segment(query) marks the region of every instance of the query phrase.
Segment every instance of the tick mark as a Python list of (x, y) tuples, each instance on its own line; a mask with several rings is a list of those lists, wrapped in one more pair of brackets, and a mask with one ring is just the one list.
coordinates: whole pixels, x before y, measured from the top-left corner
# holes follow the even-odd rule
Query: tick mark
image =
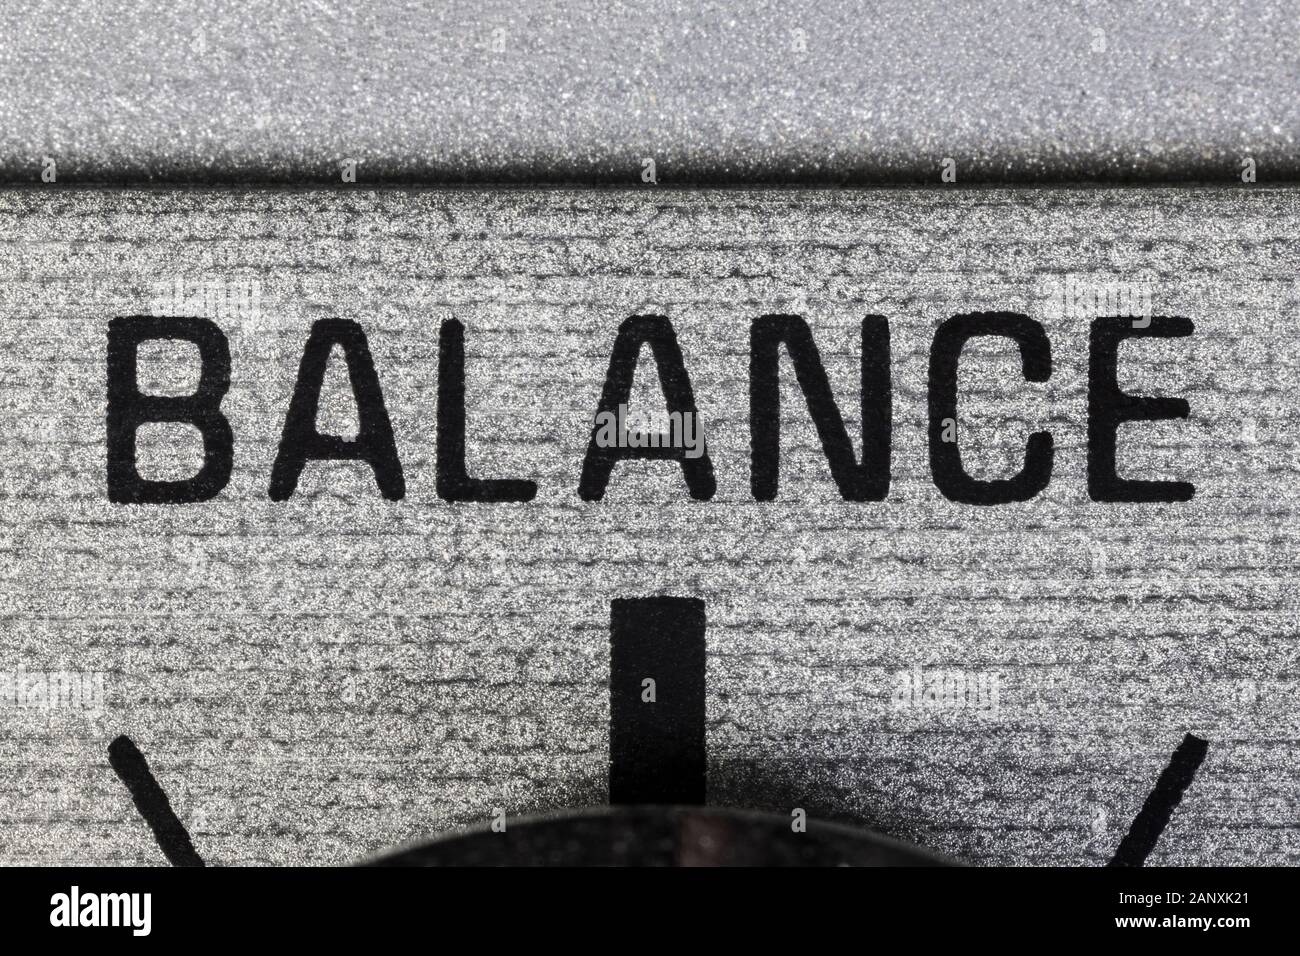
[(1140, 867), (1154, 848), (1175, 809), (1181, 801), (1184, 792), (1190, 785), (1208, 750), (1208, 742), (1191, 734), (1186, 734), (1132, 824), (1128, 833), (1122, 841), (1109, 865), (1113, 867)]
[(136, 807), (153, 832), (158, 844), (173, 866), (200, 867), (206, 866), (194, 849), (189, 834), (172, 809), (166, 795), (153, 776), (143, 755), (129, 737), (122, 735), (112, 741), (108, 749), (110, 765), (129, 790)]
[(610, 715), (610, 754), (609, 789), (611, 804), (703, 804), (706, 793), (705, 716), (705, 603), (698, 599), (670, 597), (612, 600), (611, 604)]

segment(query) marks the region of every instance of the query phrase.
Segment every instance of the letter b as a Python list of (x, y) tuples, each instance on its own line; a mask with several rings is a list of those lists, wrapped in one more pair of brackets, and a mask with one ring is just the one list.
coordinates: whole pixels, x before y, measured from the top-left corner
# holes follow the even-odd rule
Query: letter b
[[(219, 407), (230, 385), (230, 356), (226, 337), (212, 321), (200, 318), (132, 316), (111, 319), (108, 331), (107, 392), (107, 482), (110, 501), (121, 504), (180, 504), (207, 500), (218, 494), (230, 479), (233, 462), (233, 432)], [(204, 463), (192, 478), (173, 481), (144, 480), (137, 469), (137, 430), (147, 422), (175, 422), (193, 425), (203, 437)], [(139, 392), (137, 369), (139, 343), (149, 340), (177, 340), (191, 342), (197, 347), (201, 361), (198, 388), (191, 396), (158, 396)]]

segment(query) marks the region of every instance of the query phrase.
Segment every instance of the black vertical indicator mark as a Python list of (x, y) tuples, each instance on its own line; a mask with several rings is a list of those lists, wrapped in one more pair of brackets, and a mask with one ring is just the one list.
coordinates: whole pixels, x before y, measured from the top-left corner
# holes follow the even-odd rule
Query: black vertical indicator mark
[(1132, 824), (1128, 833), (1122, 841), (1109, 865), (1113, 867), (1140, 867), (1154, 848), (1184, 792), (1190, 785), (1208, 750), (1208, 742), (1191, 734), (1186, 734)]
[(153, 832), (160, 847), (173, 866), (201, 867), (205, 865), (193, 847), (189, 834), (172, 809), (167, 797), (153, 776), (142, 753), (126, 735), (114, 739), (108, 748), (110, 765), (127, 787), (138, 810)]
[(702, 804), (705, 799), (705, 603), (698, 599), (669, 597), (615, 599), (611, 603), (610, 711), (610, 800), (612, 804)]

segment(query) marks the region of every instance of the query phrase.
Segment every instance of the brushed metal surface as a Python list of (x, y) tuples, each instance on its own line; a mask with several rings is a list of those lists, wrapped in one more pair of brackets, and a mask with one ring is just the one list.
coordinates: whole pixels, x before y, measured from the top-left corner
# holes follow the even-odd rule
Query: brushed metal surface
[[(707, 601), (709, 802), (844, 820), (974, 863), (1105, 863), (1185, 731), (1210, 740), (1209, 754), (1150, 863), (1295, 863), (1299, 857), (1296, 669), (1300, 192), (1242, 187), (1192, 190), (561, 191), (17, 190), (0, 193), (0, 672), (102, 674), (102, 708), (0, 705), (0, 861), (157, 864), (162, 856), (105, 759), (109, 739), (132, 735), (208, 863), (342, 863), (508, 813), (598, 804), (605, 800), (609, 600), (660, 592)], [(110, 317), (169, 308), (179, 279), (191, 314), (210, 313), (230, 338), (234, 380), (224, 406), (237, 436), (234, 476), (217, 500), (184, 507), (111, 505), (105, 491), (105, 338)], [(780, 499), (759, 505), (749, 495), (748, 323), (773, 311), (807, 316), (852, 435), (856, 426), (858, 324), (867, 312), (888, 316), (893, 338), (894, 485), (886, 502), (849, 504), (838, 497), (787, 364), (783, 364), (783, 467)], [(1052, 315), (1042, 294), (1051, 278), (1149, 280), (1154, 312), (1193, 319), (1192, 338), (1124, 346), (1120, 381), (1133, 392), (1187, 397), (1191, 419), (1124, 429), (1120, 451), (1133, 475), (1193, 480), (1197, 496), (1183, 505), (1091, 503), (1085, 485), (1087, 318)], [(692, 502), (675, 464), (619, 465), (604, 502), (581, 502), (575, 488), (617, 324), (636, 312), (669, 315), (682, 343), (718, 475), (716, 499)], [(355, 318), (368, 332), (408, 481), (403, 502), (382, 501), (364, 465), (310, 465), (292, 501), (270, 502), (266, 486), (307, 328), (321, 317)], [(1050, 381), (1025, 384), (1013, 350), (972, 345), (963, 364), (962, 410), (972, 469), (991, 476), (1016, 468), (1027, 431), (1050, 427), (1058, 444), (1054, 480), (1036, 500), (988, 509), (954, 504), (935, 491), (925, 451), (925, 365), (935, 327), (955, 312), (1022, 310), (1045, 324), (1054, 354)], [(535, 478), (539, 493), (530, 504), (449, 505), (433, 491), (438, 323), (454, 316), (466, 325), (470, 468), (485, 476)], [(943, 708), (899, 700), (900, 681), (920, 667), (931, 678), (957, 673), (985, 695)], [(172, 430), (148, 439), (153, 468), (192, 471), (195, 444)], [(182, 351), (149, 357), (148, 383), (182, 392), (194, 382)], [(345, 433), (353, 413), (333, 369), (321, 425)], [(255, 281), (261, 308), (202, 294)], [(638, 374), (638, 401), (654, 401), (653, 376)]]
[(954, 159), (959, 182), (1194, 177), (1221, 183), (1236, 180), (1249, 156), (1261, 183), (1300, 178), (1300, 11), (1289, 2), (1118, 0), (989, 4), (975, 0), (766, 0), (744, 3), (449, 0), (429, 5), (408, 0), (233, 2), (226, 0), (20, 0), (0, 8), (0, 180), (38, 183), (47, 157), (63, 182), (146, 180), (340, 181), (342, 163), (355, 159), (358, 180), (597, 180), (637, 186), (650, 158), (660, 182), (763, 180), (939, 181), (944, 158)]

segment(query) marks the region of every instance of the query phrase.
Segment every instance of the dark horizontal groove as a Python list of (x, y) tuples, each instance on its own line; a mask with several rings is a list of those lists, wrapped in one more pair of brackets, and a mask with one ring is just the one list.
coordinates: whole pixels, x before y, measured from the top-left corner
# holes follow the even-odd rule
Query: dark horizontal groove
[[(0, 186), (34, 185), (52, 189), (67, 185), (118, 187), (150, 186), (336, 186), (343, 190), (371, 187), (517, 187), (679, 189), (714, 188), (867, 188), (932, 187), (948, 189), (1017, 186), (1063, 187), (1168, 186), (1243, 186), (1236, 161), (1221, 156), (1213, 161), (1179, 164), (1147, 164), (1128, 170), (1116, 170), (1112, 164), (1063, 163), (1007, 168), (958, 159), (958, 182), (942, 183), (937, 163), (905, 168), (866, 165), (823, 169), (759, 167), (737, 169), (705, 167), (677, 170), (661, 165), (656, 185), (641, 182), (639, 169), (546, 165), (519, 167), (446, 168), (398, 163), (366, 162), (358, 167), (356, 183), (344, 183), (333, 164), (273, 164), (262, 166), (219, 167), (175, 165), (164, 169), (128, 168), (109, 169), (95, 164), (60, 163), (57, 184), (42, 184), (39, 164), (19, 168), (0, 166)], [(1259, 163), (1256, 186), (1300, 184), (1299, 159)]]
[(808, 178), (768, 179), (697, 179), (645, 184), (619, 179), (445, 179), (406, 177), (374, 177), (347, 183), (321, 177), (252, 176), (158, 177), (98, 177), (78, 180), (62, 176), (54, 185), (33, 181), (31, 176), (13, 177), (0, 173), (0, 189), (51, 192), (85, 190), (140, 189), (163, 191), (173, 189), (269, 189), (288, 192), (327, 189), (341, 193), (381, 190), (579, 190), (636, 192), (714, 190), (901, 190), (935, 192), (972, 192), (1010, 188), (1030, 190), (1100, 190), (1116, 188), (1155, 189), (1174, 187), (1192, 189), (1238, 187), (1244, 191), (1300, 186), (1300, 174), (1283, 178), (1271, 177), (1247, 185), (1234, 178), (1172, 178), (1054, 179), (1046, 178), (968, 181), (951, 184), (915, 179), (834, 180)]

